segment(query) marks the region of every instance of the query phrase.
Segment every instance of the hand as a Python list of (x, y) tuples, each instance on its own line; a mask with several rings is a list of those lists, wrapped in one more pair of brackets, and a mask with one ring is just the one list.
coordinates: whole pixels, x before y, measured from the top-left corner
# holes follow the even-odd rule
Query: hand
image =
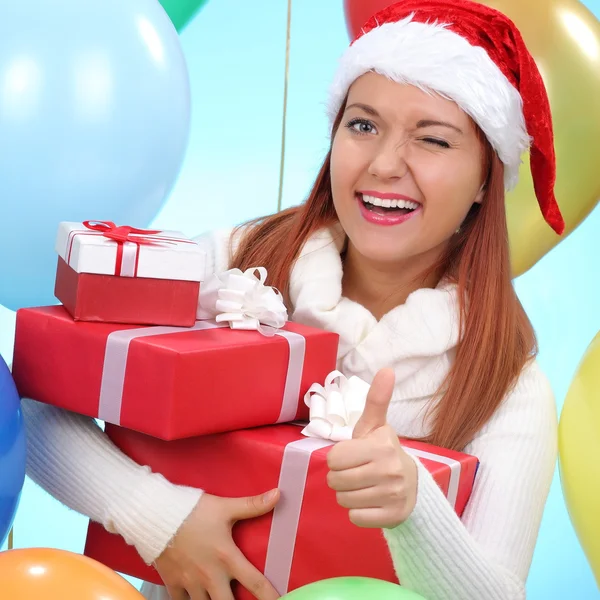
[(232, 528), (237, 521), (261, 516), (273, 510), (279, 499), (279, 490), (273, 490), (267, 494), (242, 498), (225, 498), (204, 494), (188, 518), (181, 527), (169, 545), (155, 562), (155, 566), (166, 586), (172, 600), (234, 600), (230, 582), (235, 579), (259, 600), (277, 600), (280, 596), (262, 573), (249, 562), (235, 544), (232, 537)]
[(328, 453), (328, 486), (336, 492), (338, 504), (349, 510), (349, 518), (356, 526), (375, 528), (392, 528), (407, 520), (416, 505), (417, 487), (417, 467), (413, 459), (402, 449), (396, 433), (387, 423), (387, 413), (395, 382), (394, 372), (390, 369), (383, 369), (376, 374), (368, 394), (364, 411), (354, 429), (352, 440), (338, 442)]

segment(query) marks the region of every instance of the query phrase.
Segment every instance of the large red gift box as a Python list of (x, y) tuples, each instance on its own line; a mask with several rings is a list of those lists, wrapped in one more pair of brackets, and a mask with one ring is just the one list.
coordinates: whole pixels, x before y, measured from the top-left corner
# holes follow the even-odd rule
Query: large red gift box
[(179, 232), (138, 229), (126, 226), (117, 227), (114, 223), (106, 221), (60, 222), (55, 247), (58, 257), (54, 294), (76, 320), (148, 325), (192, 326), (195, 322), (200, 285), (205, 273), (205, 254), (196, 243)]
[(20, 309), (17, 313), (13, 374), (20, 395), (168, 440), (308, 418), (308, 411), (302, 398), (313, 383), (323, 381), (336, 365), (338, 334), (289, 322), (270, 337), (255, 331), (234, 330), (212, 321), (199, 321), (191, 328), (163, 327), (141, 327), (103, 323), (75, 322), (62, 306)]
[[(273, 512), (260, 518), (239, 522), (234, 528), (234, 539), (249, 561), (262, 571), (281, 594), (318, 580), (344, 576), (364, 576), (397, 582), (386, 543), (379, 529), (358, 528), (348, 520), (348, 511), (337, 504), (335, 493), (327, 485), (327, 454), (332, 443), (322, 439), (304, 437), (299, 427), (292, 423), (169, 442), (165, 442), (117, 427), (107, 426), (106, 431), (119, 448), (139, 464), (147, 465), (173, 482), (200, 488), (216, 495), (234, 497), (259, 494), (276, 487), (281, 491), (280, 501)], [(478, 462), (475, 457), (421, 443), (401, 440), (406, 451), (415, 454), (432, 474), (454, 508), (461, 515), (470, 496)], [(90, 522), (84, 554), (122, 573), (160, 584), (161, 580), (154, 568), (145, 564), (132, 546), (127, 545), (121, 536), (109, 533), (99, 524)], [(236, 598), (247, 600), (253, 597), (240, 586), (236, 588)]]

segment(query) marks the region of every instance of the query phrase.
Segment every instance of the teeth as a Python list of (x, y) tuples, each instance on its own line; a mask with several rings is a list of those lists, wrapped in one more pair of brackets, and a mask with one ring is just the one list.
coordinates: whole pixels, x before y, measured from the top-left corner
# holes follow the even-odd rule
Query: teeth
[(399, 199), (401, 200), (382, 200), (382, 199), (367, 195), (361, 195), (364, 202), (377, 206), (388, 208), (403, 208), (408, 209), (415, 210), (419, 208), (419, 204), (415, 202)]

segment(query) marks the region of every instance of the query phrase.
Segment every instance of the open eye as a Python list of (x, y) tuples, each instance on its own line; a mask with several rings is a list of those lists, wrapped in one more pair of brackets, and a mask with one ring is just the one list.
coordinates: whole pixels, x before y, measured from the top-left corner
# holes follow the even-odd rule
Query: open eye
[(359, 118), (354, 118), (345, 125), (351, 131), (359, 135), (367, 135), (377, 133), (377, 131), (373, 123), (367, 119)]

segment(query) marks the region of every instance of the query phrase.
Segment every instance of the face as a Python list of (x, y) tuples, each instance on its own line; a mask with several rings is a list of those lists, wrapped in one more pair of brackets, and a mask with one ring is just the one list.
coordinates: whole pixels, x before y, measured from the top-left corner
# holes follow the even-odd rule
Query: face
[(471, 119), (453, 102), (425, 92), (413, 86), (400, 84), (374, 73), (368, 73), (355, 81), (350, 90), (343, 118), (333, 141), (331, 156), (331, 184), (335, 208), (352, 250), (369, 260), (381, 263), (411, 261), (423, 264), (435, 262), (465, 218), (473, 204), (482, 201), (483, 165), (484, 149)]

